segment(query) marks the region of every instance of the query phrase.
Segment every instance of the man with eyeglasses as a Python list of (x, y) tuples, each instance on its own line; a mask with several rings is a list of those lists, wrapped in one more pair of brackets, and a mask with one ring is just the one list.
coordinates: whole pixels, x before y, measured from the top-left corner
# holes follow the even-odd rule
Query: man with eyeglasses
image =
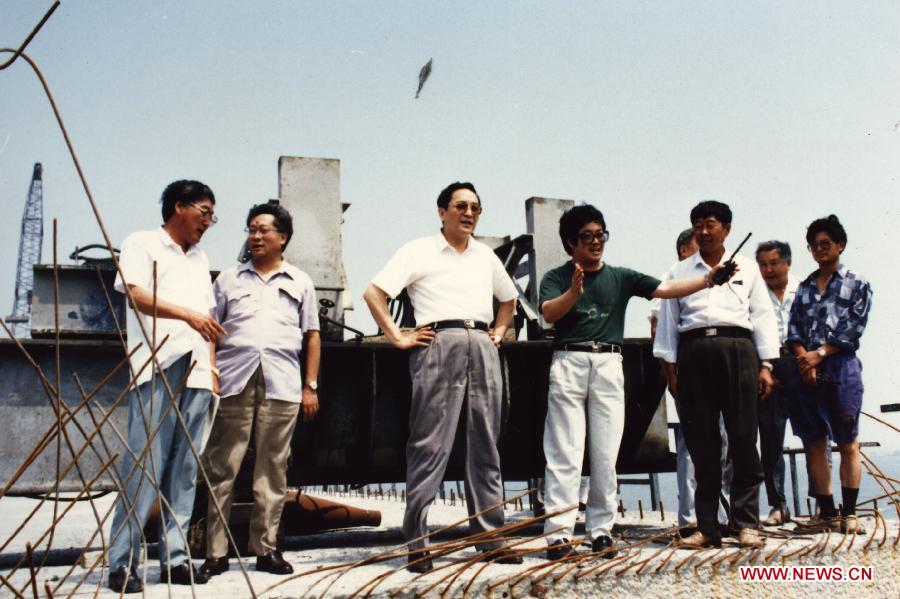
[[(862, 365), (856, 354), (871, 309), (873, 292), (868, 280), (844, 266), (841, 257), (847, 243), (846, 231), (835, 214), (812, 222), (805, 233), (809, 249), (819, 268), (800, 283), (790, 315), (787, 343), (796, 359), (798, 369), (794, 374), (788, 400), (788, 411), (793, 431), (803, 442), (820, 510), (819, 519), (810, 523), (810, 529), (838, 529), (842, 532), (864, 534), (855, 514), (861, 476), (861, 464), (858, 438), (860, 413), (863, 396)], [(834, 504), (830, 469), (826, 458), (830, 450), (829, 438), (839, 446), (841, 460), (842, 512), (838, 514)]]
[[(471, 532), (478, 533), (497, 529), (504, 525), (503, 488), (497, 444), (501, 427), (501, 400), (502, 382), (498, 348), (512, 320), (517, 290), (492, 249), (472, 237), (483, 207), (473, 184), (456, 182), (443, 189), (437, 199), (437, 211), (443, 227), (437, 234), (410, 242), (400, 248), (367, 288), (364, 297), (376, 323), (395, 347), (409, 351), (412, 392), (407, 450), (407, 503), (402, 527), (410, 552), (406, 569), (421, 573), (434, 569), (426, 545), (428, 509), (439, 489), (450, 455), (459, 419), (463, 418), (466, 449), (465, 485)], [(405, 287), (415, 311), (416, 330), (402, 332), (390, 317), (386, 298), (397, 297)], [(501, 547), (502, 541), (495, 538), (478, 545), (486, 560), (501, 563), (522, 563), (522, 557)], [(494, 326), (491, 330), (494, 299), (500, 301)]]
[(772, 361), (775, 384), (767, 400), (761, 401), (758, 406), (760, 450), (766, 492), (770, 507), (770, 513), (762, 523), (763, 526), (781, 526), (790, 520), (790, 513), (787, 507), (784, 485), (785, 469), (783, 450), (787, 413), (784, 385), (787, 381), (791, 357), (785, 344), (790, 313), (799, 282), (790, 272), (792, 256), (790, 245), (782, 241), (773, 240), (760, 243), (756, 251), (756, 260), (762, 277), (766, 284), (777, 322), (780, 345), (780, 357)]
[[(721, 546), (721, 532), (717, 518), (722, 479), (720, 456), (721, 438), (719, 427), (720, 413), (724, 419), (733, 471), (731, 486), (731, 528), (737, 531), (739, 546), (759, 548), (764, 544), (759, 532), (759, 486), (764, 476), (756, 445), (758, 432), (757, 400), (767, 398), (773, 384), (771, 361), (779, 356), (778, 332), (773, 309), (757, 264), (738, 254), (734, 259), (739, 271), (727, 285), (675, 300), (664, 301), (660, 313), (653, 354), (664, 360), (671, 393), (680, 406), (680, 415), (697, 482), (695, 501), (698, 531), (681, 541), (687, 547)], [(726, 204), (709, 199), (692, 208), (690, 218), (700, 251), (695, 256), (675, 265), (667, 276), (674, 278), (709, 272), (723, 263), (726, 258), (725, 240), (732, 228), (732, 212)]]
[[(161, 197), (163, 225), (155, 230), (132, 233), (122, 243), (115, 289), (123, 294), (127, 290), (133, 303), (126, 312), (127, 341), (132, 371), (138, 376), (129, 404), (127, 448), (120, 461), (120, 478), (124, 486), (118, 500), (110, 534), (108, 586), (116, 592), (135, 593), (144, 590), (136, 569), (141, 557), (141, 531), (153, 506), (160, 504), (160, 547), (161, 581), (177, 584), (204, 584), (208, 579), (192, 566), (186, 540), (194, 500), (197, 465), (191, 446), (199, 452), (209, 413), (212, 394), (216, 393), (214, 343), (226, 332), (210, 314), (214, 304), (207, 256), (197, 245), (209, 227), (215, 224), (215, 197), (211, 189), (199, 181), (179, 180), (167, 185)], [(153, 346), (158, 367), (148, 364)], [(175, 396), (170, 405), (168, 390)]]
[(543, 442), (546, 460), (545, 487), (545, 508), (547, 513), (562, 512), (547, 519), (544, 526), (548, 541), (547, 558), (554, 561), (575, 553), (572, 541), (576, 515), (570, 507), (577, 504), (586, 433), (589, 441), (590, 484), (585, 526), (593, 551), (609, 559), (616, 555), (611, 530), (615, 519), (617, 484), (615, 468), (624, 426), (625, 393), (622, 357), (625, 311), (631, 297), (674, 298), (697, 292), (713, 284), (709, 275), (665, 282), (630, 269), (607, 264), (602, 259), (609, 233), (602, 213), (592, 205), (579, 205), (565, 212), (560, 219), (559, 234), (564, 248), (572, 260), (547, 272), (540, 283), (540, 309), (545, 320), (554, 325), (553, 354), (550, 373), (548, 403)]
[[(207, 558), (200, 571), (211, 577), (229, 570), (229, 547), (225, 529), (230, 514), (236, 478), (253, 432), (255, 443), (255, 462), (253, 470), (253, 507), (250, 518), (249, 551), (256, 555), (256, 570), (283, 575), (292, 574), (293, 568), (277, 548), (277, 536), (286, 490), (286, 466), (298, 413), (308, 423), (318, 414), (317, 379), (320, 357), (320, 337), (315, 288), (310, 276), (284, 260), (283, 253), (293, 234), (292, 217), (286, 209), (274, 202), (251, 207), (246, 220), (248, 262), (222, 272), (214, 283), (215, 315), (228, 334), (219, 342), (216, 355), (222, 397), (204, 457), (210, 482), (207, 524)], [(305, 349), (305, 383), (301, 378), (301, 352)]]

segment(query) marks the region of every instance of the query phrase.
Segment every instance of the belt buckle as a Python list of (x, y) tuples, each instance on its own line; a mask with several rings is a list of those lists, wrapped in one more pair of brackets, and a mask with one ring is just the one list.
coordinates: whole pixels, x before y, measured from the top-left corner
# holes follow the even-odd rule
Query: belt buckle
[(717, 336), (717, 329), (713, 327), (712, 327), (705, 329), (704, 333), (706, 337), (713, 337)]
[(466, 329), (471, 329), (475, 328), (475, 324), (474, 320), (470, 319), (466, 319), (462, 321)]
[(601, 346), (595, 343), (593, 343), (591, 347), (591, 352), (594, 353), (600, 353), (601, 349)]

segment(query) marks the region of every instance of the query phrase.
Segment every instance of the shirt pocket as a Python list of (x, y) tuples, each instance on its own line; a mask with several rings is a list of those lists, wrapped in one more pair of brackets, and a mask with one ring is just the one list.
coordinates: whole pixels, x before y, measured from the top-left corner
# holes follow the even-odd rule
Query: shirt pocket
[(281, 319), (289, 326), (296, 327), (300, 327), (300, 313), (303, 301), (302, 294), (294, 285), (287, 283), (282, 283), (278, 285), (278, 312)]
[(243, 288), (239, 288), (232, 293), (228, 299), (225, 318), (226, 321), (244, 317), (252, 317), (257, 311), (259, 307), (259, 299), (253, 290)]

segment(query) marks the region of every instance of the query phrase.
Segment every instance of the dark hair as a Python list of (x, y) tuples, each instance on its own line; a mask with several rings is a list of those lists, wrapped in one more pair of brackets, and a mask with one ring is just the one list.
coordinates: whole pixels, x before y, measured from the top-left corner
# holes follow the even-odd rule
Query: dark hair
[(249, 210), (246, 221), (246, 226), (249, 227), (252, 220), (257, 216), (264, 214), (271, 214), (274, 218), (274, 224), (277, 231), (286, 235), (287, 239), (281, 249), (284, 251), (291, 239), (293, 232), (292, 217), (288, 210), (283, 207), (279, 204), (274, 202), (267, 202), (267, 203), (255, 205)]
[(680, 256), (680, 252), (681, 248), (689, 244), (693, 238), (693, 228), (688, 228), (681, 232), (678, 236), (676, 242), (676, 255)]
[(215, 205), (215, 197), (211, 189), (206, 185), (198, 181), (192, 180), (179, 180), (169, 184), (163, 191), (160, 201), (162, 205), (162, 218), (165, 223), (174, 215), (176, 204), (185, 205), (200, 201), (204, 199), (208, 199)]
[(827, 217), (814, 220), (809, 226), (807, 230), (806, 237), (808, 244), (812, 244), (817, 234), (821, 232), (826, 233), (833, 242), (846, 244), (847, 240), (847, 234), (838, 217), (832, 214)]
[(474, 193), (480, 204), (481, 200), (473, 184), (469, 182), (461, 182), (457, 181), (449, 185), (441, 191), (437, 198), (437, 205), (439, 208), (448, 209), (450, 200), (454, 192), (461, 189), (465, 189)]
[(564, 248), (568, 255), (572, 255), (572, 250), (569, 244), (576, 245), (578, 241), (578, 231), (586, 224), (594, 222), (600, 223), (604, 230), (606, 230), (606, 224), (603, 215), (598, 209), (591, 205), (587, 204), (583, 204), (574, 207), (568, 210), (560, 217), (559, 224), (559, 235)]
[(711, 217), (715, 218), (724, 225), (729, 225), (732, 221), (732, 213), (728, 205), (714, 200), (705, 200), (696, 205), (691, 211), (690, 216), (690, 221), (692, 224), (699, 219), (703, 219)]
[(760, 254), (764, 252), (768, 252), (773, 250), (777, 250), (782, 260), (790, 261), (792, 256), (790, 245), (786, 242), (775, 240), (770, 240), (759, 244), (756, 250), (756, 258), (758, 259)]

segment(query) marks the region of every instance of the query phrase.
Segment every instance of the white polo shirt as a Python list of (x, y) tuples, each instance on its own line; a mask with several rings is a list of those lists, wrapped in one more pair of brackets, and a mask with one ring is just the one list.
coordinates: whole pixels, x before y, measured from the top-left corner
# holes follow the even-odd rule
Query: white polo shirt
[[(153, 261), (157, 263), (157, 298), (207, 315), (215, 305), (207, 255), (195, 244), (185, 253), (163, 227), (152, 230), (132, 233), (123, 241), (119, 261), (122, 274), (129, 285), (135, 285), (153, 293)], [(156, 318), (156, 341), (157, 345), (168, 335), (168, 339), (156, 355), (163, 370), (191, 351), (196, 364), (188, 378), (187, 387), (211, 390), (210, 345), (184, 321), (168, 318)], [(130, 359), (134, 373), (139, 371), (152, 353), (138, 323), (138, 318), (152, 338), (153, 317), (140, 312), (135, 312), (129, 305), (126, 309), (128, 352), (141, 343), (140, 347)], [(136, 381), (138, 385), (150, 380), (152, 367), (147, 365)], [(117, 291), (124, 293), (125, 285), (121, 275), (117, 275), (114, 286)]]
[(497, 255), (486, 245), (470, 237), (466, 250), (459, 254), (447, 241), (441, 231), (434, 235), (414, 240), (401, 247), (371, 282), (394, 299), (406, 287), (414, 309), (417, 326), (448, 319), (473, 319), (490, 323), (493, 319), (493, 299), (503, 302), (515, 299), (519, 294)]
[[(682, 298), (662, 300), (659, 316), (653, 354), (669, 363), (677, 363), (677, 352), (680, 333), (695, 329), (719, 326), (729, 326), (740, 327), (751, 331), (759, 358), (765, 360), (778, 358), (780, 346), (775, 316), (766, 285), (760, 274), (756, 262), (739, 254), (735, 259), (739, 269), (729, 283), (702, 290)], [(711, 270), (698, 253), (674, 265), (666, 276), (667, 280), (702, 276)], [(730, 252), (726, 251), (725, 256), (730, 256)]]

